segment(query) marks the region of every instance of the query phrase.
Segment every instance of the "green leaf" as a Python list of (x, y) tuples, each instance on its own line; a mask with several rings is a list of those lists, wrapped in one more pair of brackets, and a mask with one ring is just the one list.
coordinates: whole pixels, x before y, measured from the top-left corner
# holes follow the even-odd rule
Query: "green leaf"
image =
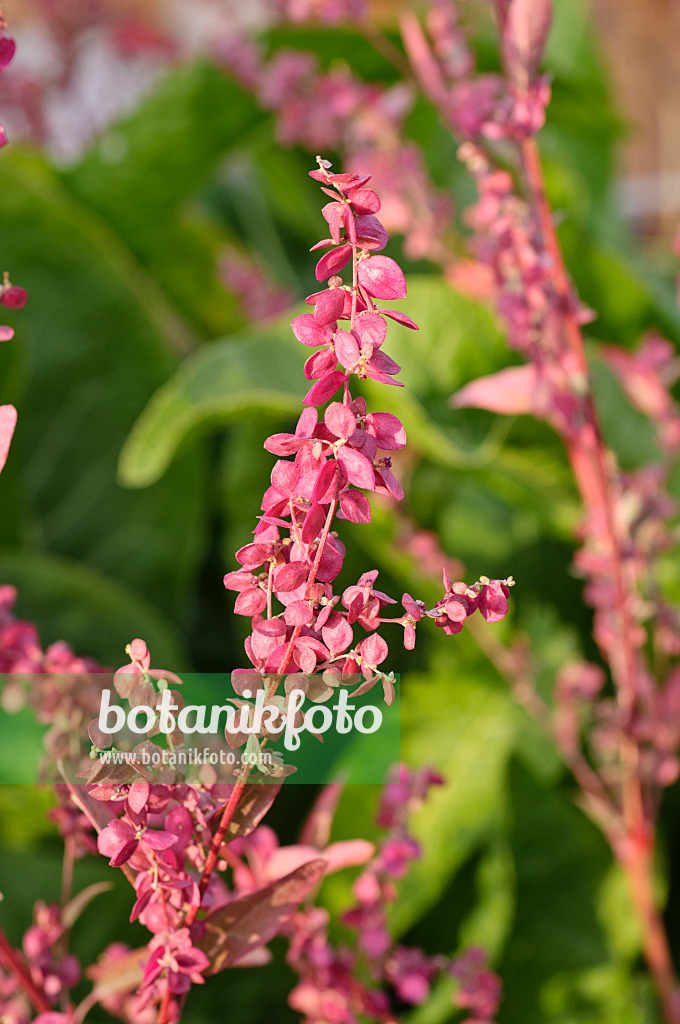
[(160, 309), (153, 287), (112, 233), (64, 191), (48, 168), (36, 159), (15, 152), (0, 167), (0, 215), (3, 225), (3, 257), (29, 293), (29, 303), (17, 318), (17, 337), (0, 352), (0, 375), (6, 359), (15, 360), (3, 394), (19, 408), (19, 422), (10, 457), (12, 474), (21, 474), (14, 483), (13, 520), (3, 520), (3, 539), (16, 538), (89, 563), (154, 599), (176, 606), (200, 553), (204, 468), (202, 458), (178, 461), (161, 485), (143, 495), (131, 495), (116, 483), (116, 467), (121, 445), (152, 392), (165, 380), (177, 361), (165, 333), (167, 307)]
[(301, 372), (301, 359), (294, 340), (288, 344), (282, 331), (242, 336), (217, 343), (191, 356), (155, 395), (134, 427), (121, 453), (119, 472), (122, 483), (128, 487), (144, 487), (157, 481), (166, 471), (180, 445), (189, 437), (248, 415), (271, 420), (300, 411), (304, 379)]
[(427, 802), (414, 818), (414, 833), (423, 845), (424, 857), (415, 864), (402, 886), (392, 920), (397, 934), (401, 934), (435, 904), (455, 873), (469, 855), (498, 824), (503, 804), (504, 776), (516, 729), (516, 715), (508, 692), (489, 682), (489, 668), (474, 650), (469, 640), (461, 645), (462, 634), (454, 639), (458, 648), (445, 657), (426, 675), (409, 675), (402, 691), (402, 755), (408, 764), (430, 764), (445, 777), (445, 785), (432, 790)]
[(18, 596), (15, 612), (17, 616), (37, 623), (44, 647), (58, 640), (66, 640), (78, 655), (94, 657), (102, 665), (116, 667), (125, 662), (125, 645), (139, 635), (146, 641), (156, 664), (174, 669), (184, 667), (186, 659), (174, 627), (150, 604), (135, 593), (106, 577), (94, 568), (46, 553), (0, 549), (0, 581), (17, 586)]
[(604, 930), (598, 918), (596, 907), (598, 892), (611, 863), (611, 855), (599, 831), (584, 815), (555, 790), (538, 784), (524, 769), (515, 764), (510, 776), (510, 799), (513, 818), (510, 834), (510, 845), (515, 864), (517, 909), (513, 928), (508, 938), (505, 955), (499, 969), (504, 981), (504, 999), (499, 1021), (503, 1024), (533, 1020), (555, 1020), (559, 1018), (543, 1014), (543, 990), (546, 982), (560, 972), (594, 968), (608, 963), (611, 957)]
[(176, 306), (206, 338), (234, 327), (235, 308), (216, 271), (216, 257), (227, 239), (218, 222), (188, 205), (200, 189), (209, 184), (224, 154), (241, 141), (264, 116), (252, 100), (219, 67), (201, 62), (173, 70), (162, 78), (149, 97), (126, 119), (109, 129), (78, 167), (61, 175), (67, 189), (98, 213), (116, 232)]

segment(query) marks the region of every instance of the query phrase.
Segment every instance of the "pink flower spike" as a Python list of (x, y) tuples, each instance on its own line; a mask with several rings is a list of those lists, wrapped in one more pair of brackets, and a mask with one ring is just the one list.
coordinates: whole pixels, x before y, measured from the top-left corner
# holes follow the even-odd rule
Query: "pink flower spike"
[(17, 420), (17, 413), (16, 408), (12, 405), (4, 405), (0, 407), (0, 472), (4, 468), (7, 458), (11, 441), (13, 436)]
[(0, 342), (9, 341), (14, 337), (14, 329), (8, 326), (4, 325), (0, 325)]
[(393, 259), (383, 256), (372, 256), (361, 261), (358, 266), (358, 281), (372, 297), (391, 300), (405, 298), (407, 293), (405, 278), (401, 269)]

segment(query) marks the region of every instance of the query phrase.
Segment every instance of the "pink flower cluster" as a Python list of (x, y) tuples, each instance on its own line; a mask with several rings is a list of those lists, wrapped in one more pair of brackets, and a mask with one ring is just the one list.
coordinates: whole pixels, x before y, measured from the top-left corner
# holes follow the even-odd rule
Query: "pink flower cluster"
[[(405, 314), (377, 303), (406, 297), (405, 277), (395, 260), (381, 254), (390, 237), (377, 216), (381, 204), (366, 175), (332, 173), (328, 162), (318, 158), (319, 169), (309, 172), (330, 199), (322, 210), (330, 234), (312, 248), (326, 250), (317, 263), (316, 278), (328, 286), (306, 297), (313, 311), (296, 317), (291, 326), (298, 342), (315, 350), (305, 363), (304, 374), (312, 383), (294, 432), (269, 436), (264, 447), (278, 457), (253, 541), (236, 552), (241, 568), (224, 576), (225, 586), (238, 592), (235, 611), (252, 619), (252, 631), (245, 644), (247, 655), (259, 676), (323, 673), (326, 695), (316, 693), (314, 700), (329, 699), (335, 686), (364, 677), (356, 693), (363, 693), (382, 680), (387, 702), (393, 701), (393, 677), (380, 668), (388, 656), (388, 645), (379, 632), (386, 621), (403, 625), (405, 647), (413, 648), (417, 623), (427, 614), (449, 635), (459, 632), (466, 618), (478, 608), (487, 621), (497, 622), (506, 615), (508, 588), (514, 582), (483, 579), (471, 587), (444, 576), (446, 594), (432, 611), (406, 593), (403, 598), (404, 616), (385, 619), (383, 609), (395, 601), (375, 588), (377, 569), (363, 574), (356, 584), (335, 595), (332, 585), (342, 569), (345, 547), (331, 529), (335, 517), (363, 524), (372, 521), (367, 491), (401, 500), (404, 491), (392, 470), (392, 453), (406, 446), (406, 433), (398, 417), (388, 412), (368, 412), (365, 400), (351, 394), (352, 379), (367, 379), (398, 387), (399, 365), (384, 351), (388, 318), (413, 330), (418, 328)], [(265, 685), (252, 671), (242, 682), (251, 690)], [(339, 273), (351, 265), (351, 283), (344, 283)], [(370, 634), (357, 642), (356, 626)], [(316, 408), (331, 400), (321, 417)], [(276, 679), (270, 686), (270, 698), (276, 689)]]

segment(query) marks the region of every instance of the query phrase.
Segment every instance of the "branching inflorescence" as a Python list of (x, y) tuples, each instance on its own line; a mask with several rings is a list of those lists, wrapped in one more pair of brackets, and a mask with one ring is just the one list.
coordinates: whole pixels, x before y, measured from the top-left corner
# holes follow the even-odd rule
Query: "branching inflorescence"
[[(225, 586), (239, 592), (234, 610), (252, 618), (253, 631), (246, 641), (246, 652), (260, 678), (291, 673), (321, 674), (314, 699), (325, 688), (330, 698), (334, 687), (364, 675), (356, 694), (364, 693), (381, 680), (388, 704), (394, 699), (394, 677), (380, 668), (388, 656), (388, 646), (380, 632), (389, 622), (404, 627), (404, 646), (413, 649), (417, 623), (426, 615), (448, 634), (456, 634), (477, 608), (488, 622), (500, 621), (507, 612), (510, 580), (481, 579), (471, 586), (444, 575), (445, 596), (431, 609), (404, 593), (402, 617), (385, 617), (382, 610), (396, 601), (376, 589), (377, 569), (363, 574), (356, 584), (335, 595), (332, 585), (342, 570), (345, 548), (332, 528), (335, 518), (362, 524), (371, 523), (371, 510), (366, 491), (401, 500), (404, 492), (392, 470), (392, 453), (406, 447), (406, 433), (398, 417), (388, 412), (369, 412), (364, 398), (349, 389), (364, 378), (397, 387), (400, 367), (384, 350), (388, 318), (410, 329), (418, 328), (404, 313), (375, 304), (407, 296), (404, 276), (396, 261), (379, 253), (390, 238), (377, 217), (381, 200), (368, 186), (369, 175), (331, 173), (329, 162), (318, 158), (319, 169), (310, 172), (331, 200), (322, 210), (331, 234), (313, 247), (327, 250), (317, 264), (316, 277), (329, 285), (306, 298), (315, 311), (298, 316), (291, 325), (298, 341), (315, 350), (305, 363), (305, 376), (312, 382), (294, 433), (275, 434), (266, 440), (265, 448), (279, 457), (262, 504), (263, 514), (255, 531), (255, 541), (236, 552), (242, 569), (225, 575)], [(250, 672), (239, 677), (241, 686), (265, 685)], [(345, 284), (339, 273), (351, 265), (351, 283)], [(355, 627), (369, 634), (357, 642)], [(316, 408), (330, 401), (321, 419)]]

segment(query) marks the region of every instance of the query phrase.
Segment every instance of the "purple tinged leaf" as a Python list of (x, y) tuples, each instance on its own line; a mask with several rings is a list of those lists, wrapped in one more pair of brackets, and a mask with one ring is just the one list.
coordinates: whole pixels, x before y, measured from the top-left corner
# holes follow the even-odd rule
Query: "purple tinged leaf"
[(358, 265), (358, 278), (359, 282), (370, 296), (381, 299), (402, 299), (406, 297), (407, 292), (405, 279), (402, 270), (394, 260), (385, 256), (372, 256), (360, 261)]
[(393, 414), (382, 412), (367, 414), (365, 421), (365, 430), (375, 438), (379, 448), (383, 450), (398, 450), (404, 448), (407, 442), (406, 432), (400, 420)]
[(142, 835), (142, 842), (149, 848), (155, 851), (162, 851), (174, 846), (177, 841), (177, 836), (169, 832), (162, 830), (155, 830), (146, 828)]
[(6, 36), (2, 36), (0, 39), (0, 73), (4, 72), (11, 62), (15, 54), (16, 48), (15, 40)]
[(345, 618), (335, 613), (328, 621), (321, 631), (323, 641), (326, 646), (333, 655), (338, 654), (346, 650), (353, 642), (353, 630)]
[(373, 313), (363, 313), (356, 317), (354, 328), (352, 332), (359, 342), (361, 346), (370, 345), (375, 349), (379, 349), (385, 339), (387, 331), (387, 325), (383, 316)]
[(273, 468), (271, 475), (271, 483), (277, 492), (287, 498), (292, 498), (296, 496), (298, 483), (300, 478), (300, 472), (298, 467), (295, 462), (279, 460)]
[(342, 570), (343, 562), (343, 556), (340, 552), (329, 540), (326, 544), (319, 566), (317, 574), (317, 579), (321, 582), (326, 583), (330, 583), (334, 581)]
[(339, 449), (337, 457), (338, 461), (346, 471), (348, 480), (357, 487), (372, 491), (375, 487), (375, 476), (372, 464), (363, 454), (345, 446)]
[(543, 55), (552, 22), (553, 12), (551, 0), (511, 0), (504, 28), (502, 45), (505, 64), (509, 78), (519, 89), (526, 91), (534, 77)]
[(371, 509), (369, 500), (362, 492), (354, 490), (349, 490), (342, 493), (340, 497), (340, 508), (342, 513), (346, 519), (352, 522), (360, 524), (366, 524), (371, 522)]
[(308, 405), (317, 406), (323, 404), (331, 398), (344, 383), (346, 379), (346, 374), (341, 371), (334, 371), (329, 373), (322, 378), (312, 387), (303, 400), (303, 404)]
[(404, 314), (395, 310), (383, 309), (379, 311), (382, 315), (389, 317), (396, 322), (413, 330), (419, 330), (418, 325), (410, 318)]
[(284, 620), (286, 624), (291, 626), (306, 625), (311, 625), (314, 621), (315, 616), (309, 602), (304, 600), (296, 600), (287, 605), (284, 614)]
[(316, 268), (316, 277), (319, 282), (323, 281), (342, 270), (346, 265), (350, 259), (352, 254), (352, 245), (346, 244), (333, 249), (324, 255), (318, 262)]
[(335, 354), (342, 365), (349, 371), (355, 367), (360, 358), (360, 354), (359, 346), (355, 337), (350, 333), (343, 330), (338, 330), (335, 335)]
[(380, 221), (372, 214), (369, 214), (356, 217), (356, 222), (357, 244), (363, 249), (373, 251), (383, 249), (388, 242), (390, 236)]
[(325, 520), (325, 512), (323, 507), (319, 504), (313, 504), (308, 511), (304, 520), (301, 532), (301, 539), (304, 544), (311, 544), (322, 531)]
[(144, 782), (136, 782), (131, 785), (127, 797), (127, 802), (134, 813), (139, 814), (144, 808), (148, 802), (150, 791), (150, 787), (148, 783)]
[(265, 592), (258, 587), (254, 586), (245, 589), (239, 593), (234, 605), (234, 610), (235, 614), (251, 617), (259, 614), (266, 608), (267, 602)]
[(342, 438), (346, 440), (352, 437), (356, 429), (356, 418), (349, 408), (341, 403), (336, 402), (329, 405), (325, 413), (324, 420), (326, 426), (331, 433), (337, 438)]
[(383, 662), (388, 655), (389, 651), (386, 641), (377, 633), (373, 633), (362, 641), (359, 648), (362, 658), (370, 667), (375, 667)]
[(252, 570), (261, 566), (268, 558), (271, 550), (269, 545), (253, 543), (242, 547), (236, 554), (237, 561), (246, 569)]
[(506, 615), (508, 610), (507, 587), (500, 581), (495, 580), (482, 588), (479, 595), (479, 610), (487, 622), (494, 623), (502, 620)]
[(327, 865), (325, 859), (317, 858), (302, 865), (282, 878), (253, 893), (237, 898), (209, 913), (204, 920), (204, 936), (193, 944), (210, 958), (209, 974), (215, 974), (234, 964), (267, 943), (284, 928), (293, 916), (302, 900), (312, 891), (324, 875)]
[(304, 375), (309, 380), (315, 380), (334, 370), (337, 365), (337, 359), (334, 349), (330, 348), (325, 348), (316, 352), (305, 361), (304, 370)]
[(344, 290), (337, 288), (330, 288), (320, 295), (315, 305), (313, 317), (316, 322), (324, 326), (336, 322), (343, 312), (345, 301), (345, 294)]
[(328, 460), (319, 472), (313, 490), (311, 499), (313, 504), (317, 504), (325, 497), (327, 497), (329, 491), (335, 482), (337, 474), (337, 463), (332, 460)]
[(326, 345), (333, 341), (333, 332), (330, 328), (327, 323), (320, 322), (316, 319), (314, 314), (309, 313), (298, 316), (292, 321), (291, 326), (296, 339), (304, 345), (312, 347)]
[(381, 205), (378, 195), (372, 189), (361, 189), (353, 192), (351, 199), (351, 206), (356, 215), (360, 216), (370, 214), (375, 214), (379, 212)]
[(302, 561), (293, 561), (288, 564), (281, 567), (276, 573), (274, 579), (274, 587), (275, 591), (284, 593), (296, 590), (307, 578), (309, 569), (306, 563)]

